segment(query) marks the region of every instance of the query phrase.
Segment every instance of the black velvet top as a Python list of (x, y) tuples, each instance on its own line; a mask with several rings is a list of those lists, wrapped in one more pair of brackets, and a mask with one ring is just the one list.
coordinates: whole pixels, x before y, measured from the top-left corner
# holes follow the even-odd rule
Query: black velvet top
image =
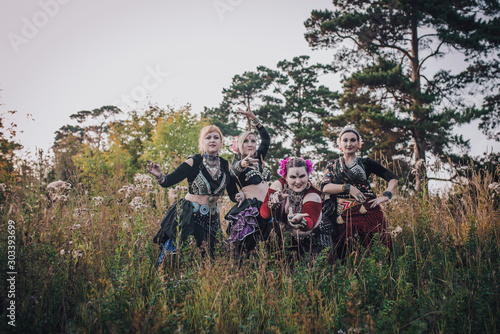
[(270, 137), (267, 131), (264, 126), (260, 126), (258, 129), (261, 138), (261, 142), (256, 152), (256, 157), (258, 160), (258, 169), (248, 168), (244, 168), (242, 172), (241, 169), (240, 160), (235, 162), (232, 167), (232, 173), (236, 176), (236, 181), (239, 187), (242, 188), (246, 186), (255, 184), (259, 184), (263, 181), (270, 181), (270, 173), (269, 169), (263, 167), (263, 161), (268, 151), (270, 144)]
[(236, 203), (235, 196), (238, 192), (236, 184), (230, 173), (228, 161), (222, 158), (219, 158), (222, 172), (220, 176), (215, 180), (210, 174), (203, 164), (203, 157), (201, 154), (197, 154), (192, 157), (193, 161), (193, 166), (190, 166), (187, 162), (183, 162), (179, 167), (165, 177), (165, 181), (160, 185), (163, 187), (169, 187), (178, 183), (187, 178), (189, 186), (189, 193), (195, 195), (210, 195), (219, 196), (223, 194), (226, 188), (230, 199)]

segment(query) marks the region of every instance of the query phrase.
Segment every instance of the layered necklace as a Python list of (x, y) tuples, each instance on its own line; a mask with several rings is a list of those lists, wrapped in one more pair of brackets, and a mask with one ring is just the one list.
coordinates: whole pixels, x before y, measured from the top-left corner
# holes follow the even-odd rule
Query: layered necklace
[(287, 191), (289, 203), (289, 208), (292, 208), (294, 214), (295, 213), (300, 213), (302, 212), (303, 200), (307, 188), (302, 191), (302, 192), (298, 193), (294, 192), (291, 188), (287, 187)]
[(216, 180), (221, 176), (220, 160), (218, 155), (213, 156), (205, 152), (203, 156), (203, 164), (210, 174), (214, 180)]

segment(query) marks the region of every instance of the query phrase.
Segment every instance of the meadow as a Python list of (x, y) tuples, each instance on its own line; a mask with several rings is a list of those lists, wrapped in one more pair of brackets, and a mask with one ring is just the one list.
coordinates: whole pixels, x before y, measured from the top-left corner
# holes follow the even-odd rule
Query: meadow
[[(183, 188), (164, 190), (153, 184), (149, 178), (138, 173), (131, 184), (121, 175), (95, 178), (75, 175), (66, 182), (50, 183), (42, 171), (25, 171), (18, 184), (6, 184), (1, 193), (1, 264), (6, 263), (8, 221), (15, 222), (16, 250), (16, 314), (15, 327), (8, 325), (7, 298), (3, 298), (0, 332), (37, 333), (171, 333), (175, 332), (266, 333), (500, 333), (500, 227), (499, 194), (494, 187), (494, 175), (478, 172), (441, 195), (398, 193), (384, 208), (394, 243), (394, 252), (389, 257), (387, 249), (376, 242), (370, 250), (355, 248), (345, 260), (329, 264), (327, 251), (314, 258), (291, 259), (284, 248), (276, 243), (262, 244), (249, 258), (238, 261), (229, 255), (225, 245), (220, 242), (214, 256), (202, 256), (201, 251), (188, 243), (174, 256), (169, 256), (161, 269), (154, 269), (159, 250), (152, 239), (169, 204), (183, 193)], [(5, 283), (8, 270), (3, 267), (0, 276)], [(7, 286), (2, 284), (1, 296), (7, 296)], [(225, 199), (222, 212), (232, 205)]]

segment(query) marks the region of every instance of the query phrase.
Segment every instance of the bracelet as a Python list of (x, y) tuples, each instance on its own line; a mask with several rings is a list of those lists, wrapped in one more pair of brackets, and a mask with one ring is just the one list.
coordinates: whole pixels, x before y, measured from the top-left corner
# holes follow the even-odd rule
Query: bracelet
[(281, 205), (281, 202), (273, 202), (272, 199), (272, 195), (274, 198), (274, 193), (270, 195), (269, 198), (268, 202), (268, 206), (270, 210), (274, 210), (275, 209)]
[(392, 192), (388, 191), (385, 191), (383, 194), (383, 196), (388, 197), (390, 199), (391, 199), (393, 195)]
[(240, 173), (244, 171), (243, 167), (241, 165), (241, 161), (239, 161), (234, 165), (234, 169), (238, 172)]
[(162, 173), (160, 177), (157, 177), (153, 175), (155, 182), (156, 182), (160, 185), (164, 183), (166, 178), (166, 176)]
[(342, 190), (343, 192), (348, 194), (350, 191), (351, 184), (346, 183), (342, 186)]
[(308, 226), (307, 225), (307, 221), (305, 217), (303, 217), (301, 221), (301, 222), (303, 226), (302, 227)]
[(252, 118), (251, 123), (257, 128), (258, 128), (262, 126), (262, 125), (259, 119), (257, 117), (253, 119)]

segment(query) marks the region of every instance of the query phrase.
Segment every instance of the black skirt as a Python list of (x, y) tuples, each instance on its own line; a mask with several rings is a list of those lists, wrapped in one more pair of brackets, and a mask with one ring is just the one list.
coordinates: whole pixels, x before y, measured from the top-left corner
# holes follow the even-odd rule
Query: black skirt
[(237, 204), (232, 207), (225, 216), (227, 227), (226, 231), (228, 236), (229, 243), (235, 243), (244, 244), (247, 251), (251, 251), (259, 240), (267, 240), (272, 229), (271, 223), (261, 217), (259, 210), (262, 205), (261, 201), (255, 198), (250, 199), (245, 199), (238, 208)]
[(153, 242), (162, 245), (170, 239), (176, 242), (179, 235), (181, 242), (185, 242), (191, 234), (195, 237), (198, 246), (201, 246), (204, 241), (208, 242), (212, 248), (216, 240), (217, 233), (220, 229), (220, 224), (219, 209), (218, 205), (210, 208), (206, 205), (202, 205), (183, 199), (171, 205), (161, 223), (161, 227), (159, 231), (153, 239)]

